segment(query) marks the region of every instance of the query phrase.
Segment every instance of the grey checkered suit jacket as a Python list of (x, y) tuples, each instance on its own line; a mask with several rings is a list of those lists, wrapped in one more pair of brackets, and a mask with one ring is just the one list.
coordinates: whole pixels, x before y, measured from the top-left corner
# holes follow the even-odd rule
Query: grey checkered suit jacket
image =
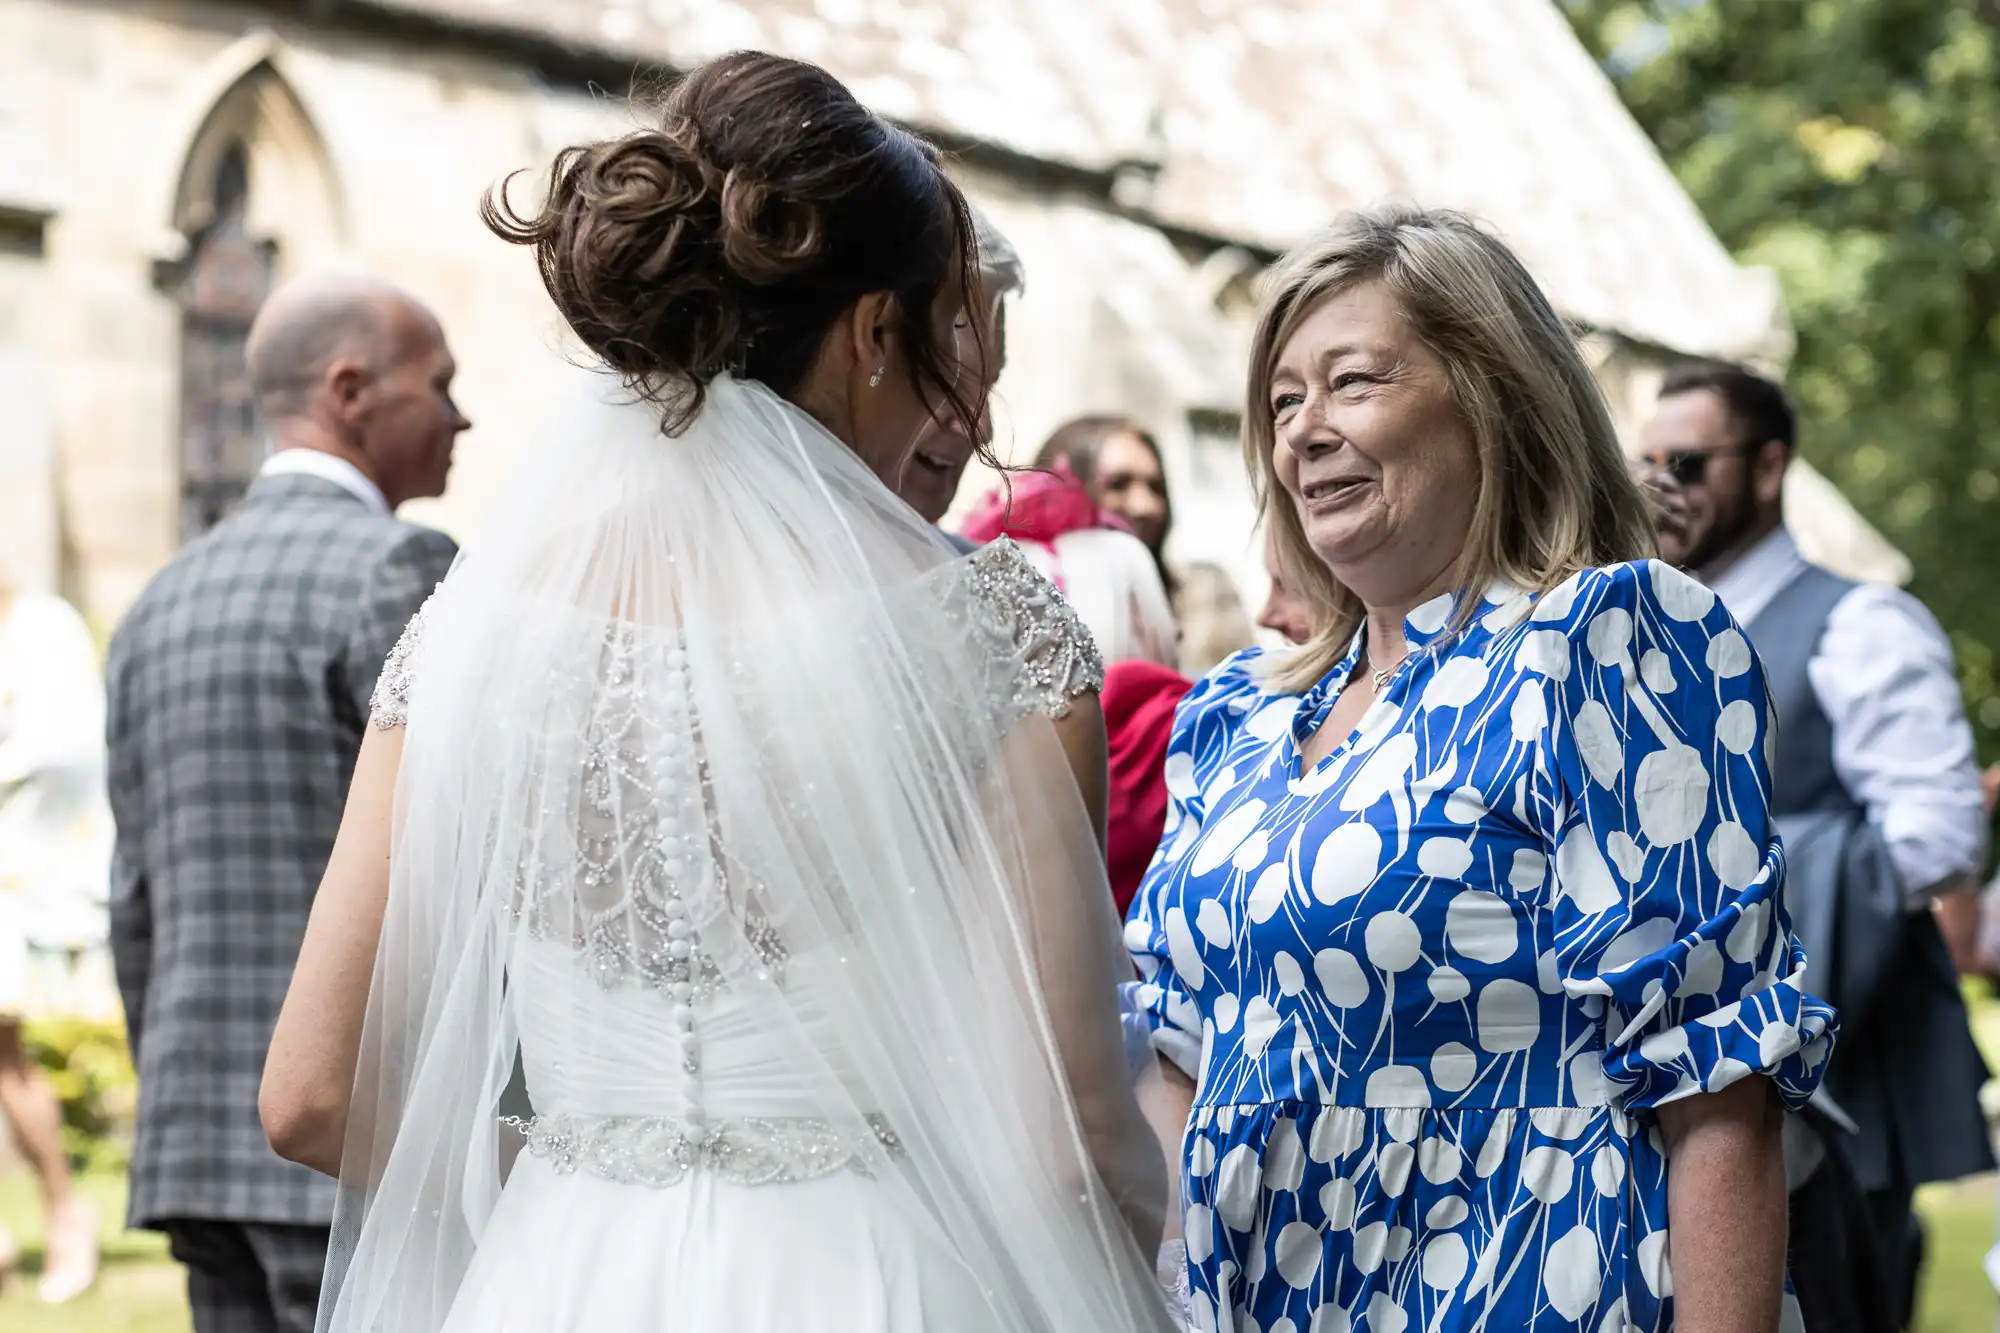
[(274, 1155), (260, 1126), (256, 1103), (266, 1051), (340, 819), (377, 675), (409, 619), (447, 571), (457, 548), (445, 535), (376, 514), (341, 487), (314, 476), (286, 475), (258, 479), (231, 517), (177, 554), (147, 587), (113, 638), (107, 671), (110, 786), (117, 831), (111, 902), (113, 952), (139, 1070), (139, 1101), (131, 1170), (130, 1223), (150, 1227), (176, 1217), (323, 1225), (331, 1219), (334, 1182)]

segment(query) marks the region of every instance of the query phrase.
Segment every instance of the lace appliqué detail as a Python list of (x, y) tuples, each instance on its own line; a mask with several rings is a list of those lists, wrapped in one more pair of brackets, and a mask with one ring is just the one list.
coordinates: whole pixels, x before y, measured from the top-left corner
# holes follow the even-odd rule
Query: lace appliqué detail
[(370, 714), (372, 725), (385, 730), (406, 727), (409, 696), (412, 680), (412, 660), (421, 642), (432, 599), (428, 598), (409, 622), (383, 664), (371, 699)]
[(708, 806), (711, 781), (700, 720), (691, 709), (686, 650), (628, 628), (613, 628), (601, 648), (592, 696), (574, 725), (583, 747), (572, 841), (518, 857), (504, 911), (534, 939), (566, 941), (598, 985), (609, 990), (635, 981), (669, 997), (680, 1025), (684, 1073), (699, 1075), (701, 1062), (694, 1008), (725, 989), (727, 969), (710, 948), (740, 949), (735, 966), (782, 985), (789, 953), (779, 929), (757, 909), (758, 890), (731, 865), (714, 839)]
[(1037, 712), (1057, 719), (1067, 715), (1074, 697), (1102, 689), (1105, 663), (1088, 629), (1057, 588), (1027, 558), (1016, 543), (1002, 537), (969, 557), (973, 570), (972, 595), (979, 627), (997, 638), (996, 649), (1004, 645), (1003, 678), (997, 682), (1001, 708), (1010, 719)]
[(813, 1180), (845, 1171), (871, 1178), (877, 1152), (900, 1158), (904, 1149), (892, 1128), (879, 1116), (868, 1117), (873, 1142), (859, 1142), (827, 1121), (810, 1117), (732, 1119), (708, 1127), (672, 1119), (644, 1117), (584, 1117), (559, 1114), (525, 1119), (509, 1117), (501, 1121), (524, 1135), (528, 1152), (549, 1162), (560, 1175), (582, 1170), (618, 1183), (661, 1189), (679, 1183), (699, 1166), (733, 1183), (748, 1185), (786, 1184)]

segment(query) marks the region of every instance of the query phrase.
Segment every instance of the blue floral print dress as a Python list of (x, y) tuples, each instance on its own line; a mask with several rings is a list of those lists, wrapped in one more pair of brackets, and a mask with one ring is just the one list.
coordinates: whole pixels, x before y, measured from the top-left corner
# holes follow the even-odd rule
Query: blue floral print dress
[(1837, 1027), (1831, 1009), (1798, 988), (1803, 959), (1782, 902), (1783, 858), (1768, 811), (1771, 722), (1761, 664), (1711, 591), (1654, 561), (1585, 572), (1538, 598), (1502, 587), (1485, 595), (1467, 629), (1450, 633), (1455, 597), (1418, 607), (1405, 627), (1413, 651), (1356, 729), (1322, 764), (1305, 772), (1301, 748), (1330, 712), (1361, 648), (1302, 696), (1269, 691), (1256, 648), (1218, 666), (1181, 704), (1167, 758), (1170, 809), (1160, 851), (1135, 901), (1125, 934), (1143, 978), (1127, 1001), (1149, 1019), (1154, 1045), (1198, 1081), (1183, 1153), (1184, 1217), (1195, 1327), (1237, 1333), (1426, 1333), (1668, 1330), (1672, 1325), (1665, 1156), (1652, 1108), (1763, 1072), (1792, 1107), (1812, 1094)]

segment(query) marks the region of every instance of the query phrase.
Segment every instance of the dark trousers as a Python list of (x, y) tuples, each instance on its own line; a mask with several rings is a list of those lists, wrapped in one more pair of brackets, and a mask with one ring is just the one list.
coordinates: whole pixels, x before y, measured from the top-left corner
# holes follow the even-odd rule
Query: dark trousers
[(1791, 1193), (1787, 1265), (1805, 1333), (1898, 1333), (1906, 1326), (1908, 1310), (1901, 1310), (1881, 1254), (1872, 1197), (1859, 1189), (1844, 1157), (1835, 1146), (1812, 1176)]
[(1899, 1330), (1909, 1327), (1913, 1319), (1925, 1245), (1921, 1221), (1914, 1209), (1913, 1191), (1905, 1187), (1866, 1192), (1865, 1204), (1876, 1239), (1876, 1246)]
[(176, 1219), (165, 1224), (173, 1257), (186, 1267), (194, 1333), (313, 1333), (330, 1232), (324, 1227), (201, 1219)]

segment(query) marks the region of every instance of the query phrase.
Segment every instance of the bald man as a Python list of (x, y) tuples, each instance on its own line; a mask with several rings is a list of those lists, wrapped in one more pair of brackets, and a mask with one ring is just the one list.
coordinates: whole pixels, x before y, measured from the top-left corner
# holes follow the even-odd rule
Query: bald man
[(443, 494), (456, 436), (470, 425), (453, 402), (450, 391), (456, 368), (438, 321), (422, 304), (393, 287), (369, 278), (331, 275), (303, 279), (274, 294), (251, 329), (246, 355), (253, 392), (272, 431), (275, 452), (260, 476), (304, 474), (335, 482), (379, 513), (392, 513), (407, 500)]
[(455, 366), (436, 318), (412, 296), (370, 278), (308, 277), (273, 295), (250, 332), (247, 366), (274, 451), (239, 506), (213, 530), (181, 550), (147, 587), (113, 638), (108, 669), (111, 796), (118, 831), (112, 889), (113, 949), (140, 1078), (129, 1209), (131, 1226), (163, 1230), (185, 1267), (196, 1333), (307, 1333), (312, 1330), (334, 1199), (333, 1181), (279, 1159), (264, 1140), (256, 1105), (264, 1055), (339, 820), (377, 677), (405, 625), (447, 571), (456, 553), (450, 538), (394, 517), (405, 500), (442, 493), (455, 437), (469, 425), (449, 396)]

